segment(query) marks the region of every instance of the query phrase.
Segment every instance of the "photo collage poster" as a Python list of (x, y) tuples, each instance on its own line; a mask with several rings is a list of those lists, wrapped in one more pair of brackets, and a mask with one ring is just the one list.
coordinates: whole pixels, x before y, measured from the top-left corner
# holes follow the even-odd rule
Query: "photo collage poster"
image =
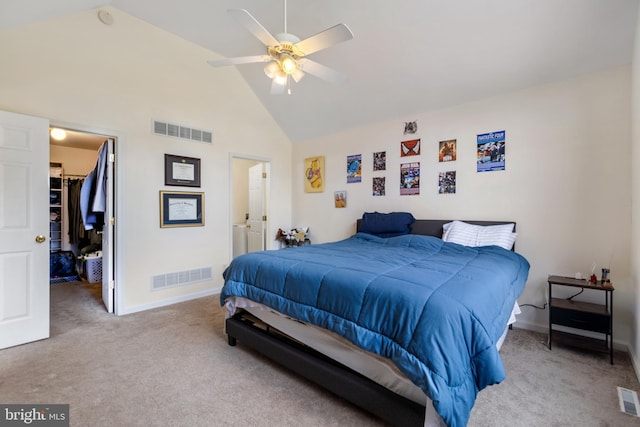
[[(376, 176), (372, 178), (372, 196), (386, 196), (386, 177)], [(386, 171), (386, 151), (380, 152), (373, 152), (373, 171), (376, 172), (382, 171)]]
[(381, 151), (383, 152), (374, 152), (373, 155), (373, 171), (385, 171), (386, 169), (386, 151)]
[(411, 163), (404, 163), (400, 165), (400, 195), (416, 195), (420, 194), (420, 162), (413, 162)]
[(439, 172), (438, 194), (456, 194), (456, 171), (448, 171), (446, 172)]
[(373, 177), (372, 188), (372, 195), (375, 196), (385, 196), (386, 194), (386, 178), (384, 177)]

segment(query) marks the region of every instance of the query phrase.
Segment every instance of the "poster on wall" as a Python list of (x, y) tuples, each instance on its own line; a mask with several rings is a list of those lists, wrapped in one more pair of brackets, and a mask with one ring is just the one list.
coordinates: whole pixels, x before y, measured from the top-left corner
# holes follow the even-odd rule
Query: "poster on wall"
[(372, 195), (375, 196), (385, 196), (386, 188), (386, 178), (384, 177), (374, 177), (372, 183)]
[(401, 157), (420, 155), (420, 139), (414, 139), (412, 140), (403, 141), (400, 143), (401, 147)]
[(420, 193), (420, 162), (414, 162), (412, 163), (404, 163), (400, 165), (400, 195), (416, 195)]
[(351, 155), (347, 157), (347, 183), (357, 183), (361, 182), (361, 163), (362, 157), (360, 153), (356, 155)]
[(477, 172), (485, 172), (505, 170), (505, 130), (492, 132), (477, 135)]
[(346, 190), (341, 190), (339, 191), (335, 191), (334, 194), (335, 204), (335, 208), (345, 208), (347, 204)]
[(456, 171), (449, 171), (445, 172), (439, 172), (438, 191), (439, 194), (456, 194)]
[(377, 152), (373, 153), (373, 171), (382, 171), (386, 170), (386, 151), (382, 151), (384, 152)]
[(324, 191), (324, 156), (318, 156), (304, 159), (305, 177), (304, 182), (305, 192), (311, 193)]
[(454, 140), (440, 141), (439, 144), (439, 162), (444, 162), (455, 161), (457, 157), (457, 140), (453, 139)]
[(405, 122), (404, 125), (404, 134), (415, 134), (417, 131), (417, 121), (413, 121), (411, 122)]

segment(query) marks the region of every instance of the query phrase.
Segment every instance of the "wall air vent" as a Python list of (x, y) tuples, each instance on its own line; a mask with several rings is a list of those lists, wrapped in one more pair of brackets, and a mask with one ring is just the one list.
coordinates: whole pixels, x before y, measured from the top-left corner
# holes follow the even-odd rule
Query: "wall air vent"
[(211, 280), (213, 276), (212, 271), (212, 267), (205, 267), (196, 269), (170, 273), (163, 274), (152, 276), (151, 285), (151, 290), (153, 291), (200, 282)]
[(176, 124), (153, 120), (152, 132), (156, 134), (201, 142), (212, 143), (213, 132), (196, 129)]

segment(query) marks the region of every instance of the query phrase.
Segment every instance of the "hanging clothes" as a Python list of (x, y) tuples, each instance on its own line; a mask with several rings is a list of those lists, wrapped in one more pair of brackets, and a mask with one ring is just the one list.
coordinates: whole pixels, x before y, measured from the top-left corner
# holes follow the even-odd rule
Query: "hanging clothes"
[(81, 239), (85, 238), (85, 232), (80, 205), (80, 197), (81, 189), (84, 179), (68, 179), (68, 210), (69, 242), (72, 244), (78, 244)]
[(80, 207), (85, 230), (93, 230), (102, 231), (104, 224), (104, 214), (106, 206), (107, 152), (107, 140), (99, 148), (97, 163), (93, 170), (86, 176), (81, 189), (80, 198)]

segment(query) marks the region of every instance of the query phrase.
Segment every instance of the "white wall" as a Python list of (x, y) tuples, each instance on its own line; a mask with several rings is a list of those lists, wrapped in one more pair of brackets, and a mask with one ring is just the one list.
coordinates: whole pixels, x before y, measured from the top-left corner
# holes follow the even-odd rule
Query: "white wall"
[(74, 148), (55, 145), (50, 145), (50, 162), (58, 162), (63, 164), (63, 173), (66, 175), (76, 175), (85, 176), (92, 171), (96, 164), (98, 155), (98, 150), (94, 150)]
[[(614, 332), (616, 341), (628, 342), (634, 293), (630, 278), (631, 172), (630, 67), (622, 67), (557, 83), (532, 88), (451, 108), (397, 119), (294, 145), (294, 224), (309, 225), (313, 242), (324, 242), (343, 238), (354, 232), (356, 219), (365, 211), (410, 211), (416, 218), (515, 220), (519, 236), (515, 247), (531, 262), (529, 281), (519, 302), (541, 305), (545, 302), (546, 279), (548, 274), (588, 273), (595, 261), (599, 268), (609, 266), (616, 287), (615, 298)], [(476, 134), (506, 130), (506, 171), (476, 173)], [(325, 193), (303, 193), (304, 157), (325, 155)], [(417, 158), (421, 163), (421, 194), (417, 196), (399, 196), (399, 164)], [(363, 163), (362, 183), (346, 184), (346, 156), (362, 153)], [(528, 327), (546, 330), (548, 315), (546, 311), (525, 307), (519, 321)], [(457, 191), (455, 195), (437, 195), (438, 172), (457, 170)], [(438, 164), (438, 141), (457, 139), (458, 161)], [(400, 140), (422, 138), (421, 156), (400, 158)], [(372, 153), (387, 150), (387, 172), (372, 173)], [(372, 176), (387, 176), (386, 197), (373, 197), (371, 187)], [(348, 207), (344, 209), (334, 209), (333, 194), (335, 190), (347, 190)], [(414, 135), (404, 135), (404, 121), (417, 121), (419, 131)]]
[[(117, 214), (117, 247), (121, 273), (117, 278), (122, 289), (120, 299), (125, 313), (211, 292), (222, 285), (222, 269), (229, 261), (231, 219), (229, 215), (230, 194), (229, 152), (237, 152), (272, 160), (271, 184), (279, 191), (271, 193), (273, 210), (269, 212), (274, 224), (291, 223), (291, 144), (233, 67), (215, 70), (206, 63), (214, 54), (113, 8), (108, 8), (116, 23), (107, 27), (98, 20), (95, 10), (0, 32), (0, 109), (44, 117), (53, 122), (68, 124), (79, 130), (99, 130), (118, 137), (117, 180), (118, 191)], [(205, 192), (205, 227), (160, 229), (159, 224), (159, 190), (192, 190)], [(196, 189), (164, 186), (163, 158), (165, 153), (201, 158), (202, 186)], [(213, 281), (152, 292), (150, 287), (152, 275), (213, 266)], [(213, 144), (199, 143), (151, 134), (151, 119), (163, 120), (214, 132)]]
[[(637, 166), (632, 169), (632, 230), (631, 234), (632, 242), (631, 264), (632, 268), (631, 274), (633, 294), (631, 299), (633, 303), (630, 347), (632, 360), (638, 377), (640, 377), (640, 220), (637, 216), (640, 212), (640, 171), (638, 167), (640, 163), (640, 29), (637, 24), (633, 55), (632, 76), (632, 92), (631, 96), (632, 106), (632, 151), (631, 155), (632, 165)], [(640, 24), (640, 10), (636, 21)]]

